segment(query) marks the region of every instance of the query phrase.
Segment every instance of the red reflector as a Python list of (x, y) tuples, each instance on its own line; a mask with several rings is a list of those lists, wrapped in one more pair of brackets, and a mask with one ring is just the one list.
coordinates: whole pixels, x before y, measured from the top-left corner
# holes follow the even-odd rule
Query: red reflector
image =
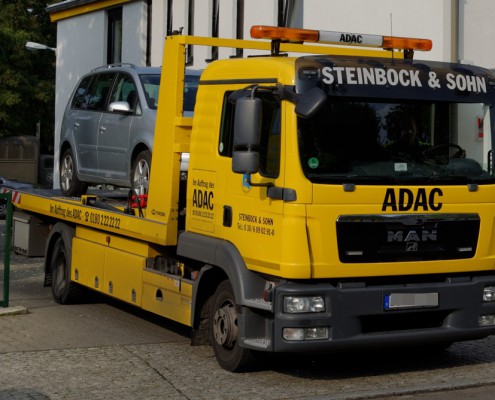
[(130, 200), (130, 204), (132, 208), (139, 208), (137, 207), (143, 208), (147, 206), (147, 200), (148, 196), (147, 194), (144, 194), (140, 195), (132, 195)]

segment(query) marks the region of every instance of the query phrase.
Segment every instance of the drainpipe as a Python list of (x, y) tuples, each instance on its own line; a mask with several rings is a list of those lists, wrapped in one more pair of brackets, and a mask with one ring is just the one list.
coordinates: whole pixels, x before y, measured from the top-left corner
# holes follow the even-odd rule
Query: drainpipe
[(152, 0), (148, 0), (146, 1), (147, 9), (147, 27), (146, 48), (146, 65), (149, 66), (151, 65), (151, 46), (152, 40), (151, 42), (152, 28)]

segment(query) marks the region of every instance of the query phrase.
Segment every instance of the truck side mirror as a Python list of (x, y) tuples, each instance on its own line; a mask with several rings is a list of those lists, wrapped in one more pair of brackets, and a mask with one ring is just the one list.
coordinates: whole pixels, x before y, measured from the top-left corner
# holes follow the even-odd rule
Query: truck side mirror
[(236, 100), (234, 126), (234, 146), (232, 158), (232, 170), (236, 173), (255, 173), (259, 171), (259, 155), (258, 148), (260, 144), (262, 115), (262, 103), (261, 99), (253, 97), (252, 98), (244, 97)]

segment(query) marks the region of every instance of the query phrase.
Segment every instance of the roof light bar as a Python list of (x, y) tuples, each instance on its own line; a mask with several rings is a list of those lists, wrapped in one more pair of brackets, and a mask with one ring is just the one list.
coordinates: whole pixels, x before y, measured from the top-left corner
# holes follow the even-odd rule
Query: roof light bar
[(428, 39), (411, 38), (352, 33), (304, 29), (279, 27), (259, 25), (256, 25), (251, 27), (251, 37), (257, 39), (265, 39), (286, 41), (293, 42), (311, 42), (342, 45), (350, 45), (391, 49), (411, 50), (430, 51), (432, 47), (432, 41)]

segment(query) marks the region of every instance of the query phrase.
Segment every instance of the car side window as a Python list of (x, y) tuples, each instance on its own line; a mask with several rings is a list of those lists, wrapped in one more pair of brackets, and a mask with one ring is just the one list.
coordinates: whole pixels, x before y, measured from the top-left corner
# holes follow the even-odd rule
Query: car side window
[(89, 110), (98, 111), (103, 111), (105, 107), (109, 91), (110, 91), (112, 84), (116, 74), (114, 73), (103, 73), (95, 75), (95, 78), (92, 82), (88, 99), (85, 107)]
[(130, 75), (123, 73), (119, 73), (111, 95), (109, 103), (120, 101), (124, 101), (128, 102), (130, 109), (136, 111), (139, 115), (140, 111), (139, 97), (138, 95), (136, 85), (134, 81)]
[(93, 76), (87, 76), (81, 80), (76, 90), (72, 101), (71, 108), (76, 109), (87, 108), (87, 101), (89, 98), (89, 89), (91, 81)]
[(151, 75), (140, 75), (141, 82), (148, 106), (151, 109), (157, 109), (160, 81), (160, 75)]

